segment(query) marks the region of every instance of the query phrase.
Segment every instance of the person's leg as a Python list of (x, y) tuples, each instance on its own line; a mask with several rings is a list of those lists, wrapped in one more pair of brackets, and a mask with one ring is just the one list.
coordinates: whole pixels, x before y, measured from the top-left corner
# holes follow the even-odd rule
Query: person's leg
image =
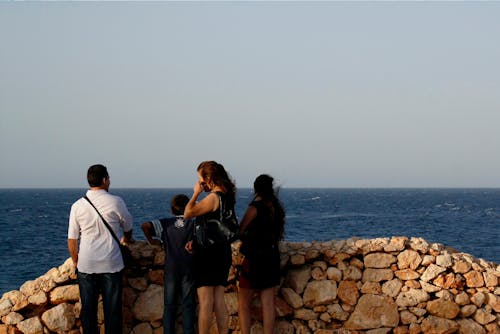
[(97, 315), (97, 307), (98, 303), (99, 291), (97, 281), (95, 274), (89, 274), (78, 272), (78, 281), (80, 294), (81, 304), (82, 306), (80, 316), (82, 323), (83, 333), (88, 334), (98, 334)]
[[(209, 334), (211, 325), (214, 305), (214, 291), (215, 287), (211, 286), (198, 287), (197, 291), (199, 304), (198, 325), (198, 330), (199, 334)], [(224, 334), (223, 332), (218, 334)]]
[(122, 275), (121, 271), (116, 273), (108, 273), (98, 274), (99, 276), (103, 301), (105, 334), (122, 334)]
[(263, 315), (263, 330), (264, 334), (272, 334), (274, 329), (275, 315), (274, 288), (268, 288), (260, 291), (260, 296), (262, 305)]
[(238, 293), (238, 314), (240, 325), (241, 334), (250, 334), (251, 318), (250, 307), (252, 299), (253, 294), (253, 290), (245, 288), (240, 287)]
[(176, 302), (175, 298), (177, 287), (176, 280), (175, 276), (171, 273), (165, 270), (164, 281), (164, 302), (163, 325), (163, 334), (175, 334), (176, 307)]
[(188, 275), (183, 275), (181, 284), (182, 292), (182, 304), (183, 328), (184, 334), (195, 334), (195, 315), (196, 311), (195, 290), (194, 280)]
[(218, 331), (219, 334), (227, 334), (229, 329), (228, 326), (228, 318), (229, 318), (225, 302), (224, 295), (225, 288), (222, 286), (216, 286), (214, 289), (214, 307), (215, 315), (217, 323)]

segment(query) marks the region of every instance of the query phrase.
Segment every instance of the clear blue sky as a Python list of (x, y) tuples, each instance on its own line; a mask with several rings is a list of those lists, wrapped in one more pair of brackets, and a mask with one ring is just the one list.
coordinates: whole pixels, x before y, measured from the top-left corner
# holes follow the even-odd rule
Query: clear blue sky
[(202, 160), (216, 160), (225, 165), (240, 187), (249, 187), (257, 174), (270, 173), (285, 187), (500, 187), (500, 2), (191, 2), (0, 2), (0, 187), (86, 187), (85, 173), (89, 165), (101, 162), (109, 167), (113, 187), (191, 187), (196, 179), (195, 167)]

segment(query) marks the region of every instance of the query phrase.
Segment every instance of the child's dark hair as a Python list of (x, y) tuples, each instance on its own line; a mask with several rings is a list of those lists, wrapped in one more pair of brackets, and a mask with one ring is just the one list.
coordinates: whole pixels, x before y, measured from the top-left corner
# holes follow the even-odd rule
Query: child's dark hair
[(171, 199), (171, 210), (174, 215), (182, 215), (186, 206), (189, 201), (189, 199), (186, 195), (182, 194), (178, 194)]

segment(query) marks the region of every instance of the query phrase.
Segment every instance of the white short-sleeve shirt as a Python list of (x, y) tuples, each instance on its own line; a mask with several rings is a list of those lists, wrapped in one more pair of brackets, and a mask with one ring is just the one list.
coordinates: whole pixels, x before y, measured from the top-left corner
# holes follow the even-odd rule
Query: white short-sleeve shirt
[[(113, 238), (95, 209), (82, 197), (72, 205), (69, 218), (68, 239), (80, 239), (77, 269), (81, 272), (90, 274), (97, 273), (111, 273), (118, 272), (124, 268), (123, 262), (118, 244)], [(120, 197), (110, 194), (105, 190), (88, 190), (86, 194), (108, 223), (119, 238), (123, 235), (122, 231), (129, 232), (132, 228), (132, 218), (124, 202)]]

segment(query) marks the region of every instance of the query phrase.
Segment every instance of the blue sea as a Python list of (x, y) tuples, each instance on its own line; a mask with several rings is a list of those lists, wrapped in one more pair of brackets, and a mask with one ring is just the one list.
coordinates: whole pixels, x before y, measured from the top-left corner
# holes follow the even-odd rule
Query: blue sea
[[(369, 238), (397, 236), (421, 237), (430, 242), (439, 242), (476, 257), (500, 263), (500, 189), (292, 189), (282, 188), (279, 195), (287, 211), (286, 235), (285, 239), (291, 241), (332, 240), (346, 239), (352, 237)], [(35, 279), (53, 267), (59, 266), (69, 256), (67, 250), (67, 225), (71, 204), (85, 193), (85, 189), (0, 189), (0, 294), (20, 287), (25, 281)], [(178, 193), (191, 194), (192, 189), (112, 189), (111, 191), (124, 199), (134, 219), (134, 234), (136, 239), (144, 239), (140, 226), (144, 221), (169, 215), (169, 198)], [(236, 212), (241, 217), (252, 196), (251, 189), (238, 189)]]

